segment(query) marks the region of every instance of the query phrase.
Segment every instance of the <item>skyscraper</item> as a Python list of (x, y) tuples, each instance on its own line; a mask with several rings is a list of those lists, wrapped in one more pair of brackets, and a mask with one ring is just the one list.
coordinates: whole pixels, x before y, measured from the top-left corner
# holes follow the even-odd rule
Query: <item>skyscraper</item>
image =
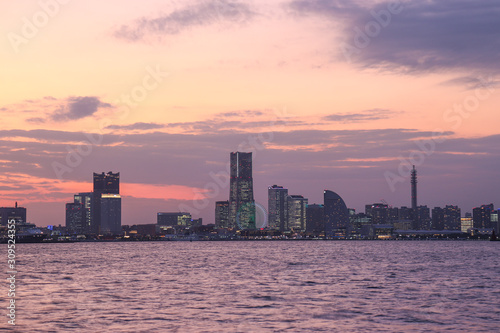
[(325, 225), (325, 237), (332, 237), (336, 232), (340, 230), (344, 230), (348, 227), (349, 221), (348, 210), (346, 205), (343, 199), (336, 193), (329, 190), (324, 190), (324, 203)]
[(119, 194), (111, 193), (101, 193), (100, 206), (101, 211), (100, 220), (100, 234), (121, 234), (121, 197)]
[(215, 222), (216, 228), (228, 228), (229, 224), (229, 201), (218, 201), (216, 202), (215, 213)]
[(281, 187), (283, 186), (274, 185), (268, 187), (268, 218), (269, 228), (284, 231), (286, 226), (287, 214), (288, 204), (287, 206), (288, 189)]
[(83, 205), (79, 203), (73, 202), (75, 203), (66, 203), (66, 212), (65, 223), (67, 230), (71, 233), (76, 233), (81, 234), (80, 230), (82, 230), (83, 216)]
[(287, 198), (287, 225), (286, 230), (299, 231), (305, 231), (306, 227), (306, 207), (308, 203), (308, 199), (303, 197), (302, 195), (289, 195)]
[(111, 171), (107, 173), (102, 172), (101, 174), (97, 173), (93, 174), (94, 191), (93, 200), (93, 210), (91, 227), (92, 233), (109, 234), (117, 234), (121, 232), (121, 197), (119, 193), (119, 187), (120, 173), (112, 173)]
[(233, 227), (241, 229), (255, 229), (255, 204), (253, 192), (252, 161), (252, 153), (238, 152), (232, 152), (230, 155), (230, 185), (229, 208), (229, 227)]
[(88, 234), (95, 233), (92, 228), (93, 227), (94, 205), (94, 195), (91, 191), (74, 195), (74, 203), (66, 203), (66, 226), (70, 232), (81, 234)]
[(94, 192), (77, 193), (74, 197), (74, 203), (66, 203), (66, 226), (72, 232), (80, 234), (121, 234), (121, 197), (119, 193), (119, 182), (120, 174), (109, 172), (106, 175), (104, 172), (100, 174), (94, 172), (93, 177)]

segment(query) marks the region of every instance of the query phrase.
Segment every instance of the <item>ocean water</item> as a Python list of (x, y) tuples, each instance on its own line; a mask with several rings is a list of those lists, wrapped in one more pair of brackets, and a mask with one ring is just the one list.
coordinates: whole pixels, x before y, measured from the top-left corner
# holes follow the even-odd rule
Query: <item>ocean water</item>
[[(17, 246), (17, 292), (16, 327), (10, 327), (4, 315), (0, 327), (17, 332), (446, 332), (500, 332), (500, 242), (471, 241), (241, 241), (237, 242), (138, 242), (51, 244), (21, 244)], [(7, 284), (3, 283), (2, 298), (7, 294)], [(2, 301), (3, 315), (8, 304)], [(6, 254), (6, 246), (2, 245), (2, 253)]]

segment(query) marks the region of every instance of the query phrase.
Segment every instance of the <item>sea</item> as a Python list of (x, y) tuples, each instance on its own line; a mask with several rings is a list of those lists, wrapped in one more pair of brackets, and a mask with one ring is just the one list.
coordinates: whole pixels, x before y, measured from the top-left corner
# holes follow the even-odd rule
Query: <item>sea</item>
[[(472, 241), (290, 241), (187, 241), (20, 244), (16, 246), (16, 326), (9, 325), (6, 315), (8, 283), (2, 283), (2, 309), (1, 330), (17, 332), (295, 332), (500, 332), (500, 242)], [(3, 244), (0, 248), (7, 262), (7, 246)]]

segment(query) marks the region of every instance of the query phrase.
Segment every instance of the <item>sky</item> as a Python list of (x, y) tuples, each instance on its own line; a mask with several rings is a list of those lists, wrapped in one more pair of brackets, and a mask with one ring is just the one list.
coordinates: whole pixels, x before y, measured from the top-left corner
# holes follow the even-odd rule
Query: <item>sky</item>
[(309, 203), (322, 203), (325, 188), (338, 193), (349, 207), (363, 213), (364, 205), (382, 201), (396, 207), (410, 205), (410, 167), (416, 165), (419, 178), (419, 204), (430, 206), (460, 205), (463, 214), (482, 204), (499, 204), (500, 129), (496, 121), (500, 99), (500, 4), (497, 0), (357, 1), (324, 0), (242, 1), (221, 0), (179, 1), (29, 0), (0, 2), (0, 85), (0, 206), (13, 206), (16, 201), (28, 209), (28, 221), (40, 226), (65, 224), (65, 203), (72, 202), (73, 194), (92, 190), (92, 173), (113, 171), (121, 174), (122, 225), (156, 223), (156, 212), (188, 211), (206, 223), (214, 223), (215, 201), (229, 199), (228, 168), (230, 151), (253, 151), (254, 194), (261, 211), (267, 208), (267, 186), (278, 184), (309, 199)]

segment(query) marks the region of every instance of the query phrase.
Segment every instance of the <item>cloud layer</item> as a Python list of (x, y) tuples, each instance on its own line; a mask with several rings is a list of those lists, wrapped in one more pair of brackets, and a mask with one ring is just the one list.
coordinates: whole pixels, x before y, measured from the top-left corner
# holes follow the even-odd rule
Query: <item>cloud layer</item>
[(63, 99), (58, 99), (49, 96), (39, 100), (33, 100), (25, 101), (24, 105), (15, 105), (16, 112), (37, 113), (37, 117), (31, 117), (26, 119), (27, 122), (37, 124), (45, 123), (46, 121), (63, 122), (79, 120), (92, 116), (101, 109), (105, 109), (114, 107), (111, 104), (101, 101), (99, 97), (91, 96), (73, 96)]
[(343, 35), (338, 54), (340, 59), (348, 58), (365, 67), (373, 67), (406, 72), (422, 72), (456, 69), (476, 70), (484, 72), (500, 72), (500, 65), (498, 61), (500, 54), (500, 3), (495, 0), (486, 0), (479, 3), (472, 0), (440, 0), (418, 1), (401, 1), (401, 10), (390, 11), (390, 2), (386, 1), (370, 6), (362, 5), (355, 2), (346, 2), (335, 0), (297, 0), (290, 3), (291, 8), (301, 15), (316, 15), (327, 19), (334, 23), (343, 23)]
[(200, 1), (193, 5), (189, 5), (167, 14), (156, 17), (144, 17), (128, 25), (123, 25), (113, 33), (115, 37), (125, 39), (131, 41), (138, 41), (146, 38), (151, 35), (155, 36), (174, 35), (193, 28), (200, 27), (222, 22), (237, 23), (245, 22), (253, 18), (255, 14), (247, 4), (238, 1), (218, 0), (210, 0), (206, 1)]

